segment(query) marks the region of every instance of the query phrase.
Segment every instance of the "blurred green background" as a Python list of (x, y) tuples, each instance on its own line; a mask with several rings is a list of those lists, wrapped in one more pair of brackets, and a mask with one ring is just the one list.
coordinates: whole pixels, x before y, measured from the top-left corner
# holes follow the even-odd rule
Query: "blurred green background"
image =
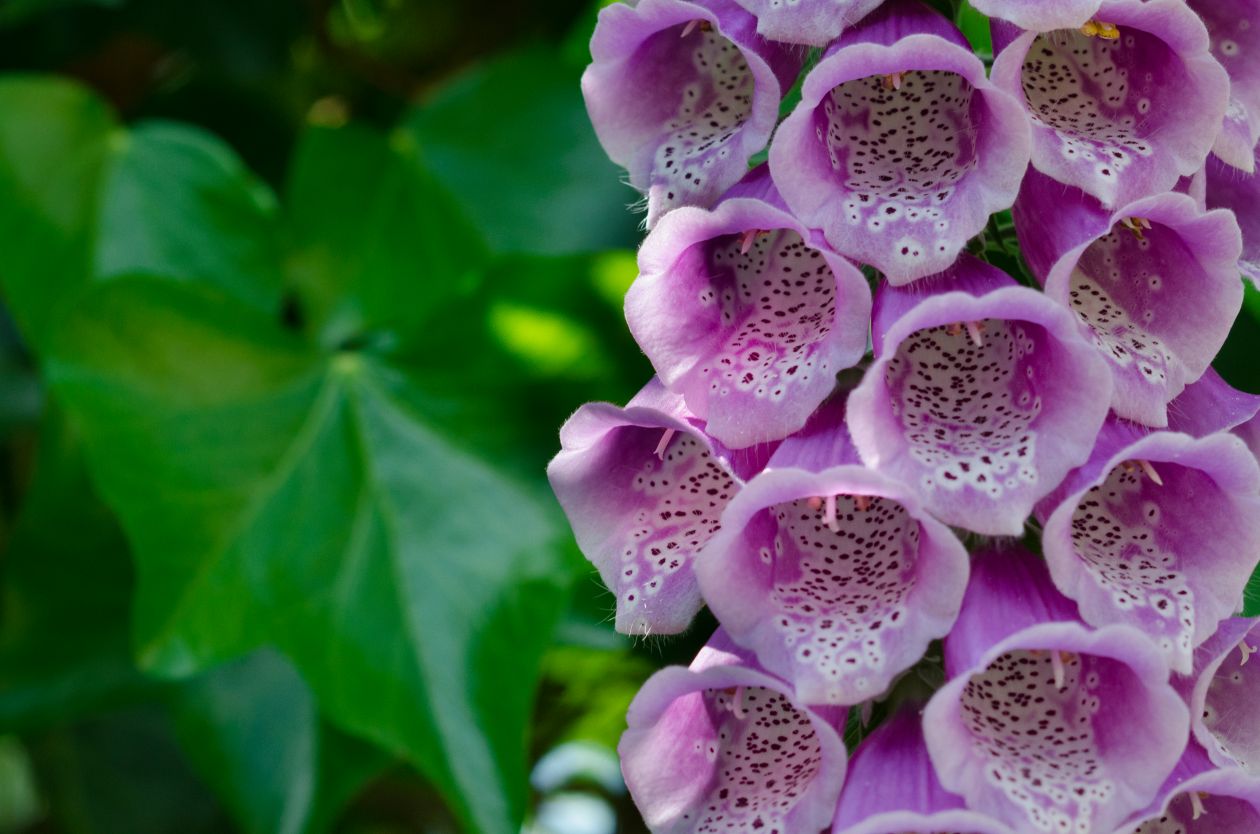
[[(630, 697), (655, 667), (689, 660), (713, 626), (704, 620), (686, 636), (631, 643), (612, 632), (612, 601), (576, 549), (542, 476), (561, 422), (584, 400), (625, 401), (652, 373), (623, 326), (621, 297), (635, 275), (636, 198), (596, 144), (577, 88), (598, 3), (588, 0), (261, 0), (0, 0), (0, 676), (0, 832), (316, 834), (322, 832), (609, 834), (642, 830), (620, 784), (613, 751)], [(1256, 327), (1238, 327), (1218, 366), (1236, 385), (1258, 391)]]
[(575, 547), (542, 475), (561, 423), (583, 400), (626, 400), (652, 373), (624, 329), (620, 298), (635, 274), (636, 198), (594, 141), (578, 88), (597, 3), (441, 0), (1, 0), (0, 5), (0, 570), (0, 832), (453, 832), (595, 834), (639, 830), (612, 755), (629, 698), (654, 667), (688, 660), (706, 633), (633, 645), (612, 632), (612, 601)]

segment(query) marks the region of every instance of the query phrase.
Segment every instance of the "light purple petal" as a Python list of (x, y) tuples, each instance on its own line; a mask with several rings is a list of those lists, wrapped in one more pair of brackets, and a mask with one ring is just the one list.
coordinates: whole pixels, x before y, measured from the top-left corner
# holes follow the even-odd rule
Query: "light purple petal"
[(764, 147), (777, 120), (780, 97), (801, 67), (799, 50), (766, 41), (755, 33), (756, 18), (730, 0), (643, 0), (635, 5), (616, 3), (603, 9), (591, 44), (593, 61), (581, 80), (587, 108), (598, 137), (612, 160), (628, 170), (630, 185), (648, 194), (648, 227), (671, 208), (684, 205), (708, 206), (745, 174), (748, 158)]
[(987, 81), (983, 65), (948, 22), (917, 2), (897, 0), (886, 5), (839, 41), (804, 79), (801, 102), (778, 129), (770, 151), (770, 168), (787, 204), (806, 226), (822, 229), (831, 245), (848, 257), (880, 269), (893, 283), (902, 284), (946, 269), (968, 241), (986, 225), (989, 215), (1012, 204), (1029, 158), (1028, 126), (1017, 102)]
[(1192, 741), (1176, 770), (1163, 790), (1156, 806), (1141, 814), (1119, 830), (1116, 834), (1253, 834), (1260, 831), (1260, 781), (1241, 770), (1233, 768), (1221, 769), (1213, 768), (1206, 753)]
[(729, 447), (739, 448), (784, 437), (800, 429), (814, 410), (834, 389), (836, 373), (856, 363), (865, 352), (871, 303), (867, 282), (858, 270), (833, 252), (776, 203), (772, 201), (742, 196), (723, 200), (713, 212), (695, 208), (678, 209), (662, 220), (640, 250), (640, 275), (626, 296), (626, 315), (631, 331), (665, 383), (685, 396), (688, 406), (707, 423), (707, 432)]
[(1161, 431), (1099, 456), (1106, 462), (1048, 516), (1042, 538), (1046, 559), (1057, 588), (1078, 603), (1081, 616), (1090, 625), (1126, 624), (1138, 628), (1157, 644), (1172, 668), (1184, 674), (1191, 673), (1193, 649), (1209, 638), (1223, 621), (1240, 609), (1244, 590), (1260, 552), (1260, 468), (1243, 442), (1231, 434), (1218, 434), (1201, 439)]
[(701, 832), (740, 831), (786, 834), (818, 831), (829, 824), (846, 768), (846, 752), (837, 730), (843, 727), (845, 711), (834, 708), (806, 709), (795, 704), (783, 683), (749, 664), (738, 654), (706, 647), (689, 670), (672, 666), (653, 675), (634, 699), (627, 716), (628, 727), (618, 747), (627, 786), (652, 834), (697, 834)]
[(1063, 185), (1036, 171), (1025, 179), (1015, 210), (1016, 227), (1031, 270), (1043, 283), (1048, 296), (1071, 308), (1085, 337), (1106, 357), (1114, 378), (1112, 409), (1120, 416), (1159, 428), (1167, 424), (1166, 404), (1205, 371), (1223, 344), (1242, 305), (1243, 290), (1237, 267), (1242, 243), (1237, 223), (1228, 211), (1202, 212), (1188, 195), (1167, 193), (1139, 200), (1112, 213), (1084, 192)]
[[(692, 559), (718, 528), (721, 513), (741, 483), (707, 437), (690, 422), (681, 407), (665, 410), (632, 403), (625, 410), (603, 402), (585, 405), (561, 429), (562, 450), (547, 467), (550, 483), (569, 519), (579, 545), (616, 598), (616, 630), (629, 634), (676, 633), (685, 629), (703, 604), (692, 571)], [(665, 404), (668, 397), (656, 382), (639, 399)]]
[[(1140, 632), (1122, 625), (1091, 631), (1078, 622), (1054, 618), (1070, 601), (1057, 600), (1041, 565), (1023, 551), (983, 553), (973, 566), (975, 579), (967, 595), (955, 634), (946, 639), (946, 670), (954, 677), (929, 701), (924, 720), (926, 742), (942, 785), (964, 797), (970, 809), (997, 817), (1020, 833), (1067, 832), (1082, 834), (1110, 831), (1129, 814), (1150, 804), (1183, 751), (1188, 734), (1188, 711), (1168, 682), (1168, 670), (1156, 650)], [(1037, 625), (1038, 614), (1051, 616)]]
[(1216, 634), (1196, 651), (1193, 687), (1189, 699), (1194, 736), (1218, 767), (1239, 767), (1253, 778), (1260, 777), (1260, 721), (1257, 716), (1256, 695), (1260, 686), (1260, 663), (1252, 655), (1260, 645), (1260, 628), (1254, 619), (1236, 618), (1223, 623)]
[(1095, 17), (1120, 29), (1117, 39), (1093, 38), (1075, 29), (1021, 33), (1000, 53), (991, 71), (994, 83), (1026, 103), (1033, 126), (1032, 165), (1054, 179), (1087, 192), (1111, 208), (1172, 189), (1179, 177), (1192, 175), (1204, 163), (1225, 113), (1229, 97), (1228, 75), (1210, 54), (1207, 30), (1182, 0), (1105, 0)]
[(736, 0), (742, 6), (757, 16), (759, 33), (766, 38), (777, 41), (820, 47), (825, 46), (880, 5), (883, 0), (785, 0)]
[(1239, 268), (1255, 283), (1260, 284), (1260, 176), (1249, 174), (1226, 164), (1213, 155), (1207, 162), (1206, 203), (1208, 207), (1229, 209), (1234, 212), (1242, 232), (1243, 246)]
[[(896, 676), (920, 660), (930, 642), (950, 631), (967, 584), (967, 553), (948, 528), (929, 517), (911, 492), (893, 480), (858, 465), (833, 465), (818, 471), (779, 464), (785, 453), (794, 452), (791, 439), (784, 444), (764, 472), (750, 481), (723, 514), (721, 531), (713, 537), (697, 559), (696, 572), (705, 600), (734, 641), (752, 650), (764, 667), (792, 683), (799, 702), (851, 705), (882, 694)], [(845, 446), (821, 433), (812, 440), (823, 450)], [(795, 454), (800, 459), (818, 458), (806, 450)], [(833, 431), (844, 433), (842, 422)]]
[(1254, 171), (1254, 153), (1260, 133), (1260, 3), (1255, 0), (1190, 0), (1189, 5), (1201, 18), (1209, 31), (1212, 53), (1230, 75), (1231, 97), (1222, 130), (1213, 148), (1214, 154), (1230, 164), (1249, 172)]
[[(1034, 504), (1054, 489), (1067, 472), (1087, 459), (1111, 398), (1110, 372), (1093, 347), (1083, 340), (1069, 312), (1036, 291), (1020, 287), (988, 265), (966, 255), (952, 271), (932, 280), (924, 296), (919, 289), (883, 288), (876, 302), (876, 359), (849, 400), (849, 426), (864, 463), (914, 488), (932, 513), (947, 523), (990, 535), (1019, 535)], [(998, 288), (985, 292), (966, 291), (977, 275)]]
[(1007, 21), (1022, 29), (1042, 32), (1059, 29), (1072, 29), (1080, 27), (1096, 14), (1103, 0), (972, 0), (971, 5), (983, 14)]
[(1260, 396), (1233, 389), (1214, 369), (1210, 368), (1201, 378), (1187, 387), (1177, 399), (1169, 403), (1169, 429), (1198, 437), (1202, 437), (1220, 432), (1238, 429), (1253, 421), (1260, 412)]
[(850, 763), (849, 773), (839, 801), (832, 834), (933, 834), (946, 831), (961, 834), (1011, 834), (1011, 829), (993, 819), (966, 809), (959, 797), (944, 790), (935, 773), (924, 742), (921, 715), (914, 707), (904, 707), (861, 743)]

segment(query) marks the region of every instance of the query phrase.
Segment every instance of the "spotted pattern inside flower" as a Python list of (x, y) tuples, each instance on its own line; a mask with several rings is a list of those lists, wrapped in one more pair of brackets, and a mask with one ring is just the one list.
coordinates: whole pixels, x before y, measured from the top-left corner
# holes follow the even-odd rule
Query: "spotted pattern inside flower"
[(1260, 81), (1260, 70), (1257, 66), (1256, 55), (1260, 50), (1260, 27), (1254, 26), (1249, 16), (1243, 12), (1249, 9), (1256, 9), (1255, 5), (1219, 3), (1214, 0), (1196, 0), (1190, 4), (1209, 30), (1212, 54), (1229, 73), (1231, 80), (1231, 101), (1226, 115), (1226, 119), (1244, 126), (1248, 120), (1247, 106), (1238, 98), (1238, 92), (1253, 86)]
[(1165, 655), (1189, 668), (1196, 622), (1194, 594), (1176, 556), (1162, 540), (1165, 506), (1177, 512), (1204, 489), (1212, 490), (1205, 473), (1171, 464), (1158, 464), (1164, 486), (1155, 485), (1134, 462), (1114, 467), (1103, 483), (1088, 490), (1072, 515), (1072, 548), (1095, 583), (1108, 593), (1120, 620), (1138, 627), (1155, 640)]
[(1239, 647), (1232, 650), (1220, 665), (1209, 684), (1202, 717), (1204, 725), (1211, 734), (1213, 744), (1218, 752), (1255, 776), (1260, 776), (1260, 722), (1255, 717), (1255, 694), (1260, 686), (1260, 658), (1250, 657), (1251, 649), (1260, 648), (1260, 633), (1254, 630), (1243, 642), (1248, 648)]
[(1215, 284), (1178, 233), (1158, 222), (1137, 233), (1119, 224), (1084, 250), (1069, 283), (1070, 306), (1100, 351), (1130, 379), (1141, 385), (1165, 389), (1183, 384), (1183, 373), (1176, 346), (1181, 343), (1178, 305), (1182, 289), (1198, 289)]
[(893, 639), (907, 619), (906, 599), (914, 586), (921, 525), (899, 503), (885, 498), (837, 496), (835, 530), (830, 529), (818, 501), (801, 500), (775, 506), (772, 511), (779, 526), (771, 547), (761, 548), (761, 560), (774, 566), (775, 584), (770, 596), (778, 612), (774, 623), (785, 646), (793, 649), (796, 665), (831, 688), (827, 702), (839, 702), (842, 695), (874, 696), (899, 669), (888, 670), (886, 642)]
[(819, 251), (807, 245), (797, 233), (786, 229), (755, 234), (748, 246), (743, 235), (720, 238), (709, 253), (710, 282), (698, 297), (701, 308), (716, 308), (722, 333), (721, 346), (698, 370), (708, 381), (711, 396), (749, 395), (776, 403), (789, 396), (793, 387), (802, 387), (815, 378), (831, 378), (839, 369), (819, 349), (832, 330), (836, 301), (836, 277)]
[(830, 161), (848, 193), (844, 208), (847, 223), (865, 232), (886, 235), (894, 261), (911, 268), (929, 255), (945, 254), (956, 246), (951, 237), (948, 207), (964, 177), (977, 167), (976, 128), (971, 117), (974, 88), (958, 74), (941, 71), (912, 71), (894, 77), (872, 76), (838, 85), (821, 104), (826, 126), (820, 122), (818, 134), (828, 150)]
[(757, 687), (737, 687), (732, 689), (707, 691), (703, 697), (717, 733), (711, 741), (696, 741), (697, 748), (714, 766), (711, 788), (703, 800), (682, 815), (682, 823), (675, 831), (691, 834), (728, 834), (735, 831), (750, 834), (795, 834), (783, 822), (800, 801), (822, 767), (821, 745), (809, 718), (779, 692)]
[(644, 461), (632, 478), (630, 486), (639, 497), (628, 542), (623, 552), (617, 591), (622, 605), (627, 609), (650, 610), (652, 599), (664, 588), (670, 577), (689, 566), (695, 554), (719, 530), (721, 513), (734, 494), (736, 485), (730, 473), (695, 436), (680, 432), (669, 440), (661, 458), (647, 451), (659, 442), (661, 430), (635, 429), (641, 441), (636, 447)]
[(1188, 793), (1184, 792), (1173, 799), (1166, 813), (1147, 820), (1122, 834), (1253, 834), (1260, 831), (1260, 815), (1251, 803), (1234, 797), (1210, 794), (1200, 794), (1198, 799), (1200, 807), (1197, 816), (1194, 803)]
[(1022, 322), (988, 319), (978, 323), (983, 343), (978, 348), (964, 325), (941, 326), (917, 331), (902, 342), (885, 369), (885, 382), (889, 389), (893, 414), (901, 422), (911, 458), (923, 467), (922, 486), (929, 490), (940, 489), (956, 491), (968, 486), (995, 499), (1005, 492), (1037, 483), (1035, 422), (1043, 406), (1038, 390), (1038, 368), (1035, 359), (1045, 332), (1038, 326)]
[[(725, 184), (710, 183), (712, 168), (723, 166), (736, 150), (736, 137), (751, 115), (755, 81), (745, 57), (735, 44), (711, 28), (696, 26), (684, 37), (680, 36), (686, 25), (667, 30), (656, 36), (653, 48), (684, 50), (689, 66), (677, 68), (677, 75), (667, 79), (671, 88), (681, 87), (681, 99), (676, 112), (664, 125), (664, 131), (658, 142), (652, 170), (652, 183), (664, 185), (660, 214), (676, 206), (690, 204), (714, 190), (721, 190)], [(688, 79), (679, 85), (679, 77)]]
[(1094, 720), (1101, 706), (1099, 694), (1109, 659), (1060, 652), (1060, 680), (1056, 683), (1055, 657), (1050, 651), (1015, 651), (1003, 655), (967, 682), (962, 695), (962, 719), (971, 736), (973, 753), (985, 762), (985, 779), (1025, 815), (1036, 831), (1096, 834), (1091, 822), (1097, 807), (1113, 800), (1116, 786), (1108, 779), (1095, 737)]
[(1112, 185), (1136, 160), (1153, 154), (1150, 138), (1159, 130), (1159, 121), (1152, 113), (1158, 83), (1157, 70), (1172, 71), (1172, 62), (1178, 61), (1164, 43), (1148, 33), (1126, 28), (1118, 40), (1087, 36), (1076, 30), (1043, 33), (1033, 41), (1023, 64), (1022, 85), (1034, 121), (1053, 129), (1058, 137), (1060, 154), (1073, 164), (1089, 170), (1094, 181), (1104, 188)]

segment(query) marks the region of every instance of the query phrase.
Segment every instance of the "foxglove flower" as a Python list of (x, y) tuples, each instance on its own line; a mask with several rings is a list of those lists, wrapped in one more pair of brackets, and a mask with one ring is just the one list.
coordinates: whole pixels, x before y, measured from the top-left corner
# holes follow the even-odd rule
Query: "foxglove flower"
[(967, 809), (959, 797), (944, 790), (933, 768), (924, 742), (921, 716), (913, 708), (903, 707), (861, 743), (850, 762), (849, 773), (838, 803), (832, 834), (934, 834), (938, 832), (965, 832), (969, 834), (1013, 834), (1009, 827), (991, 818)]
[(1198, 14), (1208, 29), (1212, 53), (1230, 75), (1230, 100), (1222, 128), (1213, 147), (1215, 155), (1231, 165), (1249, 172), (1254, 172), (1254, 153), (1260, 134), (1260, 3), (1255, 0), (1189, 0), (1189, 6)]
[(991, 69), (994, 83), (1024, 101), (1033, 126), (1032, 161), (1037, 170), (1097, 197), (1109, 209), (1171, 189), (1181, 176), (1189, 176), (1202, 166), (1224, 117), (1229, 97), (1229, 77), (1209, 52), (1208, 31), (1182, 0), (1106, 0), (1097, 11), (1096, 19), (1081, 29), (1012, 33), (1007, 27), (995, 27), (995, 47), (1009, 39)]
[(840, 35), (843, 30), (860, 20), (880, 5), (884, 0), (735, 0), (742, 6), (757, 16), (757, 31), (764, 37), (777, 41), (823, 47)]
[(1189, 386), (1169, 407), (1169, 429), (1199, 437), (1204, 437), (1220, 432), (1230, 431), (1243, 440), (1254, 455), (1260, 456), (1260, 397), (1233, 388), (1213, 370), (1209, 369), (1199, 380)]
[(581, 81), (589, 115), (602, 145), (613, 161), (627, 169), (631, 185), (647, 194), (647, 224), (650, 228), (667, 211), (680, 205), (712, 205), (721, 194), (743, 176), (749, 158), (764, 147), (777, 121), (780, 97), (799, 71), (802, 56), (790, 47), (766, 41), (755, 34), (756, 18), (730, 0), (643, 0), (635, 5), (616, 3), (603, 9), (591, 43), (592, 61)]
[(1243, 290), (1237, 266), (1242, 244), (1238, 226), (1231, 213), (1223, 211), (1202, 212), (1187, 194), (1166, 193), (1133, 202), (1114, 212), (1103, 208), (1094, 198), (1033, 171), (1026, 178), (1013, 211), (1022, 251), (1033, 274), (1042, 282), (1048, 295), (1071, 309), (1084, 335), (1110, 363), (1114, 381), (1112, 408), (1119, 416), (1159, 428), (1167, 424), (1166, 404), (1205, 372), (1223, 343), (1242, 304)]
[(1146, 434), (1133, 425), (1112, 420), (1104, 428), (1089, 462), (1071, 474), (1059, 492), (1040, 511), (1045, 520), (1042, 542), (1047, 564), (1057, 587), (1078, 604), (1081, 617), (1090, 625), (1127, 624), (1138, 628), (1157, 644), (1171, 667), (1182, 674), (1191, 673), (1193, 649), (1214, 634), (1218, 624), (1240, 609), (1244, 590), (1260, 552), (1260, 467), (1241, 439), (1226, 433), (1200, 438), (1169, 432)]
[(697, 558), (696, 572), (704, 598), (733, 641), (752, 650), (765, 668), (794, 684), (798, 702), (853, 705), (883, 693), (896, 676), (920, 660), (930, 641), (946, 634), (958, 613), (969, 572), (966, 551), (948, 528), (928, 516), (910, 489), (861, 465), (844, 428), (842, 403), (825, 406), (802, 434), (783, 442), (762, 473), (749, 482), (723, 513), (722, 527)]
[(1246, 173), (1213, 157), (1209, 157), (1206, 168), (1206, 203), (1207, 207), (1228, 209), (1234, 212), (1241, 228), (1243, 245), (1239, 265), (1242, 272), (1255, 284), (1260, 284), (1260, 175)]
[(1193, 684), (1189, 699), (1194, 736), (1217, 766), (1240, 768), (1253, 778), (1260, 777), (1260, 724), (1256, 712), (1256, 694), (1260, 679), (1260, 663), (1252, 659), (1260, 644), (1260, 624), (1254, 619), (1234, 618), (1223, 623), (1217, 633), (1196, 651)]
[(1022, 29), (1043, 32), (1060, 29), (1075, 29), (1081, 27), (1097, 14), (1103, 0), (972, 0), (971, 5), (983, 14), (1004, 20)]
[(1053, 490), (1070, 469), (1086, 461), (1111, 399), (1110, 372), (1095, 350), (1082, 338), (1069, 312), (1040, 293), (1017, 285), (999, 270), (966, 255), (947, 273), (910, 288), (882, 287), (876, 299), (873, 338), (877, 357), (849, 399), (849, 426), (864, 463), (916, 489), (931, 512), (947, 523), (990, 535), (1018, 535), (1035, 503)]
[(1117, 834), (1252, 834), (1260, 830), (1260, 781), (1237, 768), (1214, 768), (1206, 753), (1198, 744), (1192, 742), (1161, 792), (1156, 806), (1141, 814), (1129, 824), (1121, 827)]
[(639, 254), (640, 274), (626, 296), (626, 317), (632, 332), (665, 384), (683, 394), (689, 408), (707, 423), (708, 433), (733, 449), (782, 438), (800, 429), (813, 411), (834, 388), (836, 372), (855, 364), (865, 353), (871, 302), (867, 281), (856, 268), (832, 252), (781, 206), (763, 165), (712, 211), (683, 207), (666, 216), (646, 240)]
[(582, 407), (561, 429), (562, 450), (547, 467), (551, 485), (568, 517), (581, 550), (598, 569), (605, 584), (616, 596), (616, 630), (629, 634), (674, 633), (684, 630), (703, 605), (691, 567), (694, 556), (719, 527), (720, 515), (741, 484), (730, 460), (694, 423), (679, 400), (654, 381), (624, 409), (600, 402)]
[(947, 269), (969, 239), (984, 228), (990, 214), (1008, 207), (1014, 200), (1029, 157), (1028, 128), (1018, 103), (988, 82), (984, 67), (952, 24), (915, 0), (892, 0), (833, 46), (803, 81), (801, 102), (779, 127), (770, 150), (770, 170), (789, 207), (809, 228), (822, 228), (829, 243), (843, 255), (878, 268), (896, 285)]
[(1168, 668), (1155, 648), (1136, 628), (1112, 625), (1092, 632), (1075, 619), (1072, 603), (1054, 590), (1042, 564), (1022, 550), (977, 555), (972, 580), (957, 624), (945, 643), (945, 662), (950, 681), (933, 696), (924, 713), (925, 741), (944, 788), (964, 796), (969, 808), (1001, 819), (1020, 833), (1063, 832), (1082, 834), (1110, 831), (1132, 813), (1148, 805), (1181, 756), (1188, 737), (1189, 716), (1185, 704), (1168, 683)]
[(629, 791), (653, 834), (699, 834), (703, 832), (754, 831), (775, 834), (818, 831), (830, 823), (846, 767), (846, 751), (840, 736), (846, 711), (833, 707), (808, 708), (795, 703), (784, 684), (757, 667), (719, 632), (688, 669), (670, 666), (649, 679), (632, 703), (627, 716), (628, 727), (619, 744), (623, 772)]

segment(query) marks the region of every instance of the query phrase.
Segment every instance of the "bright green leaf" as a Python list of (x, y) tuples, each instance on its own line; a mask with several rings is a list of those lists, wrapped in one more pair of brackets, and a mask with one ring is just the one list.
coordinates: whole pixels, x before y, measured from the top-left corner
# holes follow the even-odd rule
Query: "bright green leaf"
[(368, 128), (354, 125), (343, 128), (310, 128), (299, 145), (288, 188), (289, 273), (305, 304), (305, 311), (326, 344), (334, 346), (361, 336), (364, 330), (385, 329), (407, 338), (444, 303), (469, 290), (485, 259), (484, 245), (447, 192), (424, 171), (407, 134), (398, 133), (395, 142)]
[(347, 739), (321, 721), (314, 700), (300, 676), (282, 656), (270, 651), (261, 651), (181, 685), (173, 697), (176, 731), (190, 760), (214, 788), (247, 834), (313, 834), (327, 829), (346, 802), (370, 777), (387, 765), (387, 758), (363, 743)]
[(988, 60), (992, 58), (993, 50), (989, 18), (975, 9), (967, 0), (962, 0), (958, 7), (956, 15), (956, 22), (975, 52), (983, 59)]
[(157, 673), (181, 675), (268, 642), (290, 656), (331, 720), (415, 761), (474, 830), (494, 834), (513, 832), (524, 806), (525, 739), (540, 655), (564, 598), (567, 572), (558, 567), (552, 519), (534, 498), (435, 434), (414, 405), (424, 399), (407, 378), (362, 354), (315, 355), (242, 306), (200, 288), (135, 278), (99, 286), (68, 321), (47, 363), (54, 387), (82, 425), (95, 478), (130, 536), (138, 565), (137, 633), (142, 660)]
[(622, 173), (608, 160), (595, 138), (580, 94), (578, 73), (558, 53), (541, 49), (501, 57), (462, 76), (411, 115), (407, 124), (418, 142), (421, 158), (464, 206), (497, 252), (550, 254), (593, 251), (634, 245), (637, 241), (636, 218), (625, 207), (637, 199), (635, 192), (619, 184)]

